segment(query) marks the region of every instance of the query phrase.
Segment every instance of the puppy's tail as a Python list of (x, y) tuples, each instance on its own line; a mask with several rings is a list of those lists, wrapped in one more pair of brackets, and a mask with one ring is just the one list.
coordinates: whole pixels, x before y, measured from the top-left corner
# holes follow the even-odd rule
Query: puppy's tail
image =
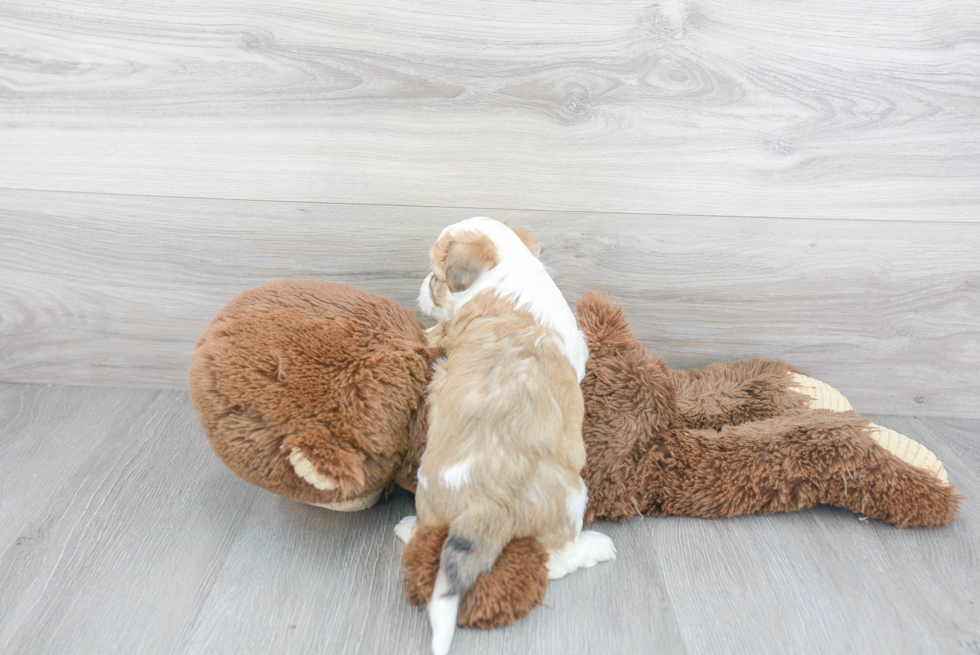
[(432, 632), (432, 650), (435, 655), (447, 655), (455, 630), (460, 600), (470, 589), (480, 575), (489, 572), (508, 540), (507, 535), (490, 533), (486, 528), (480, 529), (464, 515), (458, 518), (451, 527), (441, 552), (439, 568), (432, 597), (428, 606), (428, 614)]

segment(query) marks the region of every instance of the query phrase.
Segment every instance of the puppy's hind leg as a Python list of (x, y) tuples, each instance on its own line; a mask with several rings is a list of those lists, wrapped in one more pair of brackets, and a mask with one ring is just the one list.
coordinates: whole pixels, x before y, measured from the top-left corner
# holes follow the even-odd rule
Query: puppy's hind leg
[(592, 530), (582, 530), (575, 540), (568, 542), (563, 548), (550, 550), (547, 566), (549, 579), (559, 579), (579, 569), (591, 567), (601, 562), (615, 559), (616, 553), (615, 547), (612, 541), (608, 536)]

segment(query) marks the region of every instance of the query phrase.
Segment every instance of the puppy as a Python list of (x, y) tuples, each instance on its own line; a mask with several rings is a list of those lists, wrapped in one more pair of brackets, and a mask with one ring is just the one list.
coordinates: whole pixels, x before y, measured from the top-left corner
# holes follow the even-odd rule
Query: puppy
[[(418, 474), (416, 502), (420, 525), (449, 528), (428, 613), (433, 632), (432, 651), (438, 655), (447, 653), (454, 633), (459, 602), (480, 575), (490, 570), (504, 546), (513, 539), (534, 535), (549, 552), (548, 570), (551, 579), (614, 557), (616, 551), (607, 536), (581, 529), (588, 495), (580, 474), (586, 459), (582, 437), (583, 401), (580, 385), (588, 355), (586, 342), (567, 303), (537, 257), (541, 249), (530, 235), (489, 218), (477, 217), (446, 227), (430, 251), (431, 272), (421, 286), (420, 307), (442, 321), (430, 331), (430, 340), (444, 351), (428, 389), (428, 438)], [(414, 517), (410, 517), (396, 530), (404, 540), (410, 539)]]

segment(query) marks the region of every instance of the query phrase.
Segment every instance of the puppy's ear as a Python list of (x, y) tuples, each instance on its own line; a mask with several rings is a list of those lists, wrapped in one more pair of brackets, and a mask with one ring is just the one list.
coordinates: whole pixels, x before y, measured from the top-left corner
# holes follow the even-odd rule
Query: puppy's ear
[(510, 226), (511, 228), (517, 235), (530, 251), (534, 257), (538, 258), (542, 250), (542, 249), (535, 238), (523, 228), (516, 226)]
[(449, 244), (445, 268), (447, 283), (449, 290), (454, 293), (467, 289), (485, 272), (494, 267), (499, 261), (496, 247), (488, 236), (478, 233), (461, 233)]

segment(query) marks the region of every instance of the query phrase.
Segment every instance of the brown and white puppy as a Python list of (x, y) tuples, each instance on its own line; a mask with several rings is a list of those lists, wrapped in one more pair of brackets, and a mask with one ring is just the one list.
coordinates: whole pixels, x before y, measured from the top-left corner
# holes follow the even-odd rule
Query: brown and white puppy
[[(490, 570), (505, 545), (513, 539), (534, 535), (549, 552), (549, 577), (554, 578), (614, 557), (615, 550), (609, 537), (581, 529), (588, 494), (580, 475), (586, 461), (582, 429), (584, 406), (580, 385), (588, 350), (573, 313), (539, 260), (537, 243), (528, 235), (489, 218), (474, 218), (446, 228), (430, 252), (431, 272), (422, 287), (422, 309), (442, 319), (429, 336), (443, 351), (427, 393), (429, 425), (426, 448), (421, 460), (416, 497), (419, 524), (449, 528), (428, 613), (433, 632), (432, 649), (438, 655), (448, 652), (454, 631), (459, 602), (480, 575)], [(395, 532), (408, 541), (415, 517), (408, 517)]]

